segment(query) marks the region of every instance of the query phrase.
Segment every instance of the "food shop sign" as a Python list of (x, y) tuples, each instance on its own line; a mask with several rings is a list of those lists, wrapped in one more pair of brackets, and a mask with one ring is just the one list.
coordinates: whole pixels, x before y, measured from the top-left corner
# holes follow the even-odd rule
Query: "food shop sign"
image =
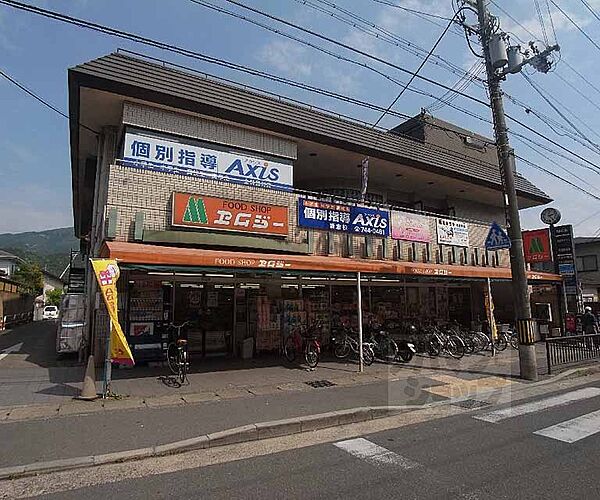
[(287, 236), (288, 232), (288, 208), (284, 206), (279, 206), (238, 200), (219, 198), (177, 192), (173, 194), (172, 207), (172, 226), (221, 230), (248, 232), (256, 234)]

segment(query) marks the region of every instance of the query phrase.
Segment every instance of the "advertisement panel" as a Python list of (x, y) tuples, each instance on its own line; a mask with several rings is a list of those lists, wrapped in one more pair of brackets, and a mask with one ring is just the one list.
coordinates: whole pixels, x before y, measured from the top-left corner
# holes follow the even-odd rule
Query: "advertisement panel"
[(222, 151), (201, 146), (190, 145), (167, 139), (153, 137), (127, 132), (125, 136), (123, 158), (125, 165), (183, 175), (220, 178), (232, 182), (287, 190), (291, 190), (293, 183), (293, 168), (291, 164), (262, 159), (231, 151)]
[(522, 232), (524, 251), (525, 261), (529, 263), (542, 262), (548, 262), (552, 261), (549, 229), (538, 229), (540, 230), (524, 231)]
[(206, 228), (208, 229), (249, 232), (256, 234), (287, 236), (288, 232), (288, 207), (236, 200), (210, 197), (206, 196), (175, 192), (172, 201), (172, 225), (182, 227)]
[(303, 227), (326, 230), (330, 230), (386, 237), (389, 236), (389, 228), (390, 224), (388, 211), (363, 207), (317, 201), (300, 198), (298, 202), (298, 224)]
[(425, 216), (404, 212), (396, 211), (392, 211), (391, 216), (391, 235), (393, 239), (427, 243), (431, 241), (430, 226), (429, 218)]
[(442, 244), (455, 246), (468, 247), (469, 245), (469, 235), (468, 224), (465, 222), (454, 220), (437, 218), (437, 238), (438, 244)]

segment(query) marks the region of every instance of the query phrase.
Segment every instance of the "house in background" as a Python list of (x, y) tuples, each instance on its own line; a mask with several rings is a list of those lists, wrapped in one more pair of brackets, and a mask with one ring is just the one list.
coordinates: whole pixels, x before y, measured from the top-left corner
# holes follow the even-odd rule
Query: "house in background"
[(42, 270), (43, 276), (43, 294), (44, 302), (48, 301), (47, 300), (47, 293), (52, 290), (58, 289), (62, 290), (64, 288), (65, 282), (59, 277), (45, 270)]
[(6, 278), (10, 279), (18, 268), (20, 264), (24, 262), (22, 258), (10, 253), (0, 249), (0, 276)]
[(578, 276), (582, 289), (583, 300), (586, 305), (592, 303), (597, 303), (600, 309), (600, 271), (598, 266), (600, 261), (600, 238), (596, 237), (578, 237), (574, 238), (577, 270)]

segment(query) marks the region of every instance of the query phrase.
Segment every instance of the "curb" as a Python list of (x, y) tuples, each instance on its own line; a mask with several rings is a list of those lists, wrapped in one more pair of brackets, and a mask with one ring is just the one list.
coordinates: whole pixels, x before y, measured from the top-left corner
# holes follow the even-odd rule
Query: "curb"
[(70, 458), (9, 467), (0, 469), (0, 481), (15, 479), (35, 475), (59, 472), (94, 466), (126, 462), (153, 457), (159, 457), (194, 450), (213, 448), (245, 442), (254, 441), (284, 436), (393, 416), (407, 411), (427, 408), (428, 405), (363, 407), (281, 420), (258, 423), (247, 425), (166, 444), (143, 448), (105, 454)]
[[(389, 417), (413, 410), (421, 410), (438, 406), (454, 404), (473, 396), (467, 396), (421, 405), (386, 406), (362, 407), (273, 421), (252, 424), (178, 441), (155, 446), (98, 455), (78, 457), (0, 468), (0, 481), (10, 480), (30, 476), (144, 459), (152, 457), (160, 457), (200, 449), (217, 448), (223, 446), (284, 436)], [(571, 369), (544, 380), (528, 384), (524, 389), (538, 385), (544, 385), (564, 379), (598, 373), (600, 368), (587, 366)], [(495, 389), (484, 393), (491, 394), (502, 390)]]

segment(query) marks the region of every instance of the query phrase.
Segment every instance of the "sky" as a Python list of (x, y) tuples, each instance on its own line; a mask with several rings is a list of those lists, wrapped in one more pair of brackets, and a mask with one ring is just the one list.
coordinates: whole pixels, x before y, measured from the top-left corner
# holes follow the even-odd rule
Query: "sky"
[[(357, 62), (353, 64), (263, 28), (187, 0), (40, 0), (27, 3), (159, 40), (385, 107), (397, 96), (402, 86), (360, 65), (365, 64), (403, 83), (410, 77), (397, 70), (265, 18), (223, 0), (201, 0), (255, 20)], [(506, 111), (543, 135), (600, 166), (600, 82), (595, 83), (600, 49), (587, 40), (549, 0), (497, 0), (489, 6), (513, 44), (532, 40), (534, 34), (539, 45), (560, 43), (560, 59), (550, 73), (542, 74), (529, 67), (524, 72), (561, 112), (563, 118), (530, 86), (522, 75), (510, 75), (502, 86), (505, 92), (526, 106), (518, 106), (505, 98)], [(291, 98), (373, 124), (381, 113), (250, 75), (44, 18), (0, 4), (0, 69), (62, 111), (67, 112), (67, 69), (121, 48), (128, 49)], [(48, 229), (72, 225), (68, 120), (47, 108), (4, 79), (0, 77), (0, 233)], [(384, 4), (391, 3), (449, 18), (453, 13), (452, 0), (316, 0), (239, 0), (245, 4), (280, 17), (413, 71), (419, 67), (421, 59), (405, 49), (428, 51), (445, 28), (448, 21), (418, 15)], [(436, 100), (445, 90), (417, 79), (410, 88), (398, 101), (392, 109), (411, 116), (436, 103), (430, 112), (440, 118), (491, 137), (490, 109), (458, 95), (449, 105)], [(555, 200), (551, 205), (563, 212), (562, 222), (573, 224), (577, 236), (600, 234), (600, 201), (559, 180), (520, 161), (516, 168)], [(457, 27), (448, 32), (420, 74), (450, 87), (479, 60), (473, 55)], [(513, 136), (510, 141), (517, 154), (578, 185), (600, 198), (600, 175), (590, 164), (579, 165), (542, 150), (543, 156)], [(600, 23), (580, 0), (554, 0), (575, 21), (600, 47)], [(357, 29), (358, 16), (400, 38), (405, 43), (389, 43)], [(542, 207), (522, 211), (523, 228), (542, 227), (539, 217)], [(487, 102), (484, 89), (472, 83), (463, 91)], [(543, 139), (509, 122), (510, 131), (521, 133), (557, 150)], [(398, 124), (402, 118), (388, 115), (379, 125), (390, 128)], [(353, 27), (336, 18), (349, 15), (357, 16)], [(600, 14), (600, 0), (587, 0), (588, 4)], [(535, 6), (539, 4), (545, 26), (545, 36)], [(517, 20), (521, 27), (497, 8), (497, 4)], [(449, 71), (441, 66), (449, 60), (456, 69)], [(573, 69), (595, 85), (595, 89), (578, 76)], [(566, 132), (579, 135), (574, 141)]]

